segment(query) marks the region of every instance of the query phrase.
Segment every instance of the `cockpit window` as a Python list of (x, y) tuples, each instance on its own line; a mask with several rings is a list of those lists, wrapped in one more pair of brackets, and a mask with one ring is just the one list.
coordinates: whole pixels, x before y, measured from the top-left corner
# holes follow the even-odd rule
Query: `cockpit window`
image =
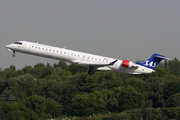
[(22, 45), (22, 43), (20, 42), (16, 42), (13, 44), (17, 44)]

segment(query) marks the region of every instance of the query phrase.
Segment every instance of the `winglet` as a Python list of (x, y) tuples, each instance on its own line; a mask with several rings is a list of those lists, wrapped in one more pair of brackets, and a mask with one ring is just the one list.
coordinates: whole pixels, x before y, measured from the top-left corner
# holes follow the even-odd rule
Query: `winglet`
[(108, 65), (112, 65), (118, 61), (118, 59), (114, 61), (108, 64)]

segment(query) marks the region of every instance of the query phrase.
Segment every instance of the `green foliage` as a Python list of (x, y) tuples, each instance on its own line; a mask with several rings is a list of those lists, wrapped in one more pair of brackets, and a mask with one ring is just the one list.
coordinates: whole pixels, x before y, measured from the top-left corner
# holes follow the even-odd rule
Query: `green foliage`
[(178, 78), (168, 81), (166, 87), (164, 91), (165, 93), (165, 97), (167, 100), (170, 96), (180, 92), (180, 79)]
[(68, 64), (67, 66), (66, 62), (62, 61), (59, 61), (58, 65), (61, 69), (66, 70), (68, 70)]
[(34, 64), (34, 68), (39, 67), (45, 67), (44, 63), (39, 63), (35, 65)]
[(73, 109), (73, 114), (76, 115), (81, 116), (88, 115), (92, 115), (94, 113), (98, 114), (99, 113), (104, 113), (106, 109), (107, 105), (107, 104), (102, 93), (103, 92), (97, 91), (92, 92), (94, 93), (86, 94), (88, 93), (79, 94), (75, 95), (75, 96), (72, 100), (72, 107), (76, 109)]
[(143, 98), (141, 94), (134, 90), (135, 89), (130, 86), (126, 87), (128, 88), (123, 87), (120, 92), (120, 95), (118, 100), (119, 102), (119, 108), (116, 108), (120, 110), (118, 111), (130, 110), (136, 108), (140, 108), (142, 103), (142, 100)]
[(3, 70), (0, 66), (0, 71), (4, 71)]
[(153, 108), (145, 108), (147, 109), (138, 110), (134, 110), (130, 111), (130, 113), (131, 119), (136, 120), (134, 119), (142, 120), (140, 119), (145, 120), (161, 120), (166, 119), (166, 118), (162, 110), (158, 108), (157, 109)]
[(59, 81), (58, 84), (56, 81), (48, 80), (43, 84), (43, 90), (41, 91), (43, 91), (42, 95), (43, 93), (46, 98), (50, 98), (57, 101), (60, 99), (60, 95), (62, 90), (62, 85)]
[(46, 119), (52, 117), (50, 115), (45, 113), (45, 111), (47, 108), (47, 102), (45, 98), (41, 96), (37, 95), (32, 95), (34, 96), (30, 96), (27, 101), (26, 106), (31, 109), (39, 115), (37, 116), (41, 116), (39, 117)]
[(172, 107), (168, 108), (162, 108), (161, 110), (163, 111), (164, 115), (166, 115), (167, 118), (171, 119), (175, 119), (179, 120), (180, 118), (180, 107)]
[(50, 114), (53, 118), (56, 118), (62, 115), (64, 108), (63, 110), (63, 106), (54, 100), (49, 98), (46, 99), (47, 103), (46, 113)]
[(16, 67), (14, 65), (10, 65), (10, 69), (14, 71), (16, 71)]
[(32, 75), (30, 74), (24, 74), (26, 75), (21, 75), (17, 77), (9, 79), (10, 80), (6, 81), (6, 85), (7, 83), (9, 87), (13, 92), (15, 96), (18, 96), (16, 97), (22, 99), (25, 98), (27, 96), (29, 96), (35, 94), (35, 88), (36, 86), (35, 81)]
[(73, 75), (77, 73), (78, 72), (87, 72), (89, 70), (86, 68), (81, 66), (77, 66), (77, 65), (72, 64), (70, 65), (69, 66), (69, 70), (72, 74)]
[(23, 69), (24, 74), (25, 73), (27, 73), (31, 74), (33, 69), (31, 66), (25, 66)]
[(57, 74), (64, 80), (71, 76), (72, 75), (70, 71), (69, 71), (61, 70), (63, 71), (59, 71)]
[(1, 120), (25, 120), (23, 119), (30, 120), (37, 120), (41, 118), (34, 112), (26, 107), (24, 104), (14, 103), (8, 104), (10, 103), (4, 103), (0, 105), (0, 116)]
[(44, 66), (36, 66), (31, 72), (32, 76), (34, 76), (36, 78), (40, 78), (42, 75), (42, 73), (43, 75), (46, 69)]
[(131, 86), (138, 92), (142, 94), (140, 95), (143, 95), (145, 99), (148, 99), (149, 95), (146, 93), (150, 92), (151, 87), (150, 86), (149, 84), (148, 84), (144, 81), (135, 77), (132, 77), (127, 79), (123, 82), (124, 86)]
[(45, 69), (41, 75), (40, 78), (44, 78), (52, 74), (53, 71), (51, 71), (53, 70), (49, 68), (45, 68)]
[(15, 97), (14, 97), (12, 92), (11, 91), (10, 89), (9, 91), (7, 87), (4, 91), (4, 93), (2, 95), (3, 100), (7, 101), (7, 102), (11, 103), (15, 101)]
[(166, 102), (168, 103), (166, 103), (168, 107), (176, 107), (180, 106), (180, 93), (177, 93), (172, 95), (171, 96)]
[(167, 62), (165, 62), (165, 68), (169, 70), (175, 75), (180, 75), (180, 61), (176, 58), (174, 58), (174, 59)]
[[(53, 68), (48, 62), (46, 66), (42, 63), (37, 63), (34, 67), (26, 66), (22, 69), (18, 70), (12, 64), (10, 67), (0, 71), (0, 119), (4, 120), (9, 119), (30, 119), (34, 120), (55, 118), (56, 119), (65, 119), (110, 120), (131, 120), (138, 119), (143, 120), (180, 119), (180, 77), (179, 79), (180, 71), (180, 62), (175, 58), (172, 60), (161, 64), (155, 68), (156, 72), (157, 73), (151, 74), (131, 75), (109, 71), (97, 71), (91, 76), (87, 74), (88, 69), (83, 67), (72, 64), (68, 66), (65, 62), (60, 61), (59, 63), (53, 65)], [(73, 117), (78, 116), (80, 117)]]
[(16, 76), (16, 72), (13, 70), (9, 68), (8, 68), (4, 70), (5, 75), (4, 73), (5, 76), (3, 77), (6, 79), (12, 78), (10, 77), (15, 77)]

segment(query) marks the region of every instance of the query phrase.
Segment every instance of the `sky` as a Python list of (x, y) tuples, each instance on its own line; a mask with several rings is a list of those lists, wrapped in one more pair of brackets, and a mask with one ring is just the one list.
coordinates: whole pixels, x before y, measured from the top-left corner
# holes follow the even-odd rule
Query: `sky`
[(21, 69), (29, 65), (33, 66), (40, 62), (45, 64), (49, 63), (52, 65), (59, 62), (58, 60), (23, 54), (21, 53), (16, 53), (16, 57), (12, 57), (12, 53), (7, 50), (5, 46), (16, 41), (23, 40), (59, 47), (64, 47), (68, 49), (85, 52), (93, 54), (100, 55), (117, 59), (129, 60), (134, 62), (138, 60), (145, 60), (155, 53), (161, 54), (172, 59), (175, 57), (180, 60), (180, 15), (180, 0), (156, 0), (152, 1), (138, 0), (50, 0), (0, 0), (0, 67), (3, 69), (9, 68), (13, 64), (17, 69)]

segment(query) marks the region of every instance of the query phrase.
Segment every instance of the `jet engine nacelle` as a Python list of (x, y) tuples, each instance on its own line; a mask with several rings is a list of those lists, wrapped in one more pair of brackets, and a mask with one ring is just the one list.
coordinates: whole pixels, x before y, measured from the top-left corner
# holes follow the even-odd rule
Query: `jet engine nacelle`
[(128, 68), (137, 68), (138, 66), (132, 62), (127, 60), (123, 60), (122, 62), (122, 66)]

